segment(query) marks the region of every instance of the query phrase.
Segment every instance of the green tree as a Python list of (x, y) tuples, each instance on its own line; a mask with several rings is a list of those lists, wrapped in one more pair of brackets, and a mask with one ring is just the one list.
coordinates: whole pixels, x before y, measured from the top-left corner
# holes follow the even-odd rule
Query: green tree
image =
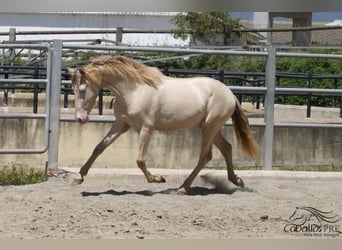
[(188, 12), (178, 14), (173, 20), (177, 26), (177, 28), (172, 30), (172, 32), (175, 38), (180, 38), (184, 40), (187, 38), (188, 34), (192, 34), (194, 38), (195, 37), (200, 37), (207, 36), (212, 37), (217, 34), (222, 34), (224, 37), (224, 42), (226, 45), (228, 40), (232, 35), (232, 28), (239, 28), (239, 19), (234, 19), (230, 18), (228, 12)]

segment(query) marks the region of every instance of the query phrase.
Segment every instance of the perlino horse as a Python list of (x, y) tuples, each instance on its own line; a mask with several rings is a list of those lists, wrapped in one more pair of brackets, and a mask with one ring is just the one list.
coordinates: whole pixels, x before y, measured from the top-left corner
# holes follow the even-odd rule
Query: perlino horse
[(235, 175), (232, 162), (232, 145), (225, 140), (220, 131), (227, 120), (231, 117), (233, 121), (236, 136), (242, 147), (252, 158), (258, 158), (259, 148), (254, 139), (247, 120), (237, 99), (227, 86), (214, 79), (206, 77), (184, 78), (174, 78), (165, 76), (156, 68), (147, 66), (135, 60), (122, 56), (116, 56), (103, 56), (93, 60), (89, 65), (69, 70), (75, 95), (76, 120), (83, 124), (87, 122), (89, 113), (93, 106), (101, 88), (109, 89), (115, 97), (114, 109), (115, 119), (109, 132), (99, 143), (88, 160), (81, 168), (79, 174), (73, 181), (78, 184), (82, 183), (90, 167), (99, 155), (122, 134), (130, 128), (135, 129), (139, 134), (139, 154), (137, 160), (137, 164), (144, 174), (148, 182), (166, 182), (162, 176), (150, 173), (146, 168), (145, 159), (150, 139), (154, 130), (167, 131), (184, 129), (199, 125), (202, 131), (202, 144), (198, 164), (178, 190), (178, 194), (187, 194), (193, 181), (200, 171), (212, 157), (212, 144), (218, 147), (225, 159), (227, 167), (229, 180), (238, 186), (244, 187), (243, 180)]

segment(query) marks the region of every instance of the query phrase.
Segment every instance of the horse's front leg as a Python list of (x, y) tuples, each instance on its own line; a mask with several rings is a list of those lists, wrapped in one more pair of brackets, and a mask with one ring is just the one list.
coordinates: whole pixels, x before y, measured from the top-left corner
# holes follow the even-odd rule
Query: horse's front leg
[(110, 130), (107, 134), (98, 144), (94, 149), (91, 155), (84, 165), (81, 168), (78, 175), (74, 177), (73, 184), (81, 184), (83, 181), (89, 170), (89, 169), (98, 156), (111, 144), (122, 134), (127, 131), (130, 127), (125, 123), (115, 120)]
[(146, 161), (146, 155), (148, 147), (149, 142), (152, 135), (153, 129), (145, 126), (143, 126), (140, 132), (139, 137), (139, 155), (137, 160), (137, 164), (144, 174), (146, 178), (149, 183), (155, 182), (157, 183), (161, 183), (165, 182), (165, 178), (159, 175), (154, 175), (150, 173), (147, 169), (145, 161)]

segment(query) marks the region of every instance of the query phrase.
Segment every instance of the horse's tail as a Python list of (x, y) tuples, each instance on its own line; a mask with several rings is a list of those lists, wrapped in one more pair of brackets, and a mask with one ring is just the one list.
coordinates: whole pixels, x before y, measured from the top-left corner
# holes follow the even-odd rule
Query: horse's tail
[(260, 152), (259, 150), (259, 146), (255, 140), (251, 131), (248, 120), (245, 114), (244, 114), (240, 104), (237, 98), (235, 96), (236, 102), (236, 107), (232, 117), (235, 133), (238, 141), (242, 146), (243, 150), (250, 156), (255, 159), (259, 157)]

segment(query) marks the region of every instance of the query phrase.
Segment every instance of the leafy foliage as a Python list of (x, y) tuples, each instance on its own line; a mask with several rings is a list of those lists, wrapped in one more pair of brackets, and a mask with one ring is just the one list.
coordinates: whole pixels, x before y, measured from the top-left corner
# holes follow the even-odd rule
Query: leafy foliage
[(212, 36), (216, 34), (223, 34), (228, 39), (231, 35), (231, 29), (239, 27), (239, 19), (231, 19), (227, 12), (188, 12), (179, 14), (173, 19), (177, 27), (178, 28), (171, 30), (175, 38), (180, 38), (184, 40), (187, 38), (188, 34), (201, 37), (202, 36)]
[[(277, 71), (281, 72), (302, 73), (305, 78), (300, 79), (296, 78), (283, 78), (277, 82), (277, 86), (282, 87), (301, 87), (305, 88), (309, 87), (327, 89), (342, 88), (342, 80), (328, 79), (313, 79), (310, 85), (307, 77), (311, 74), (320, 75), (325, 75), (327, 76), (337, 74), (342, 74), (342, 69), (340, 60), (336, 60), (323, 58), (279, 58), (277, 61)], [(278, 103), (289, 104), (295, 104), (299, 105), (306, 104), (307, 100), (307, 97), (293, 96), (286, 97), (278, 97)], [(338, 101), (333, 98), (323, 97), (319, 97), (315, 96), (317, 97), (312, 97), (311, 101), (312, 105), (317, 106), (334, 106)]]
[(34, 168), (30, 168), (26, 166), (18, 165), (14, 165), (12, 166), (8, 166), (0, 167), (0, 186), (13, 185), (21, 185), (38, 183), (42, 182), (46, 180), (45, 172), (41, 169)]

